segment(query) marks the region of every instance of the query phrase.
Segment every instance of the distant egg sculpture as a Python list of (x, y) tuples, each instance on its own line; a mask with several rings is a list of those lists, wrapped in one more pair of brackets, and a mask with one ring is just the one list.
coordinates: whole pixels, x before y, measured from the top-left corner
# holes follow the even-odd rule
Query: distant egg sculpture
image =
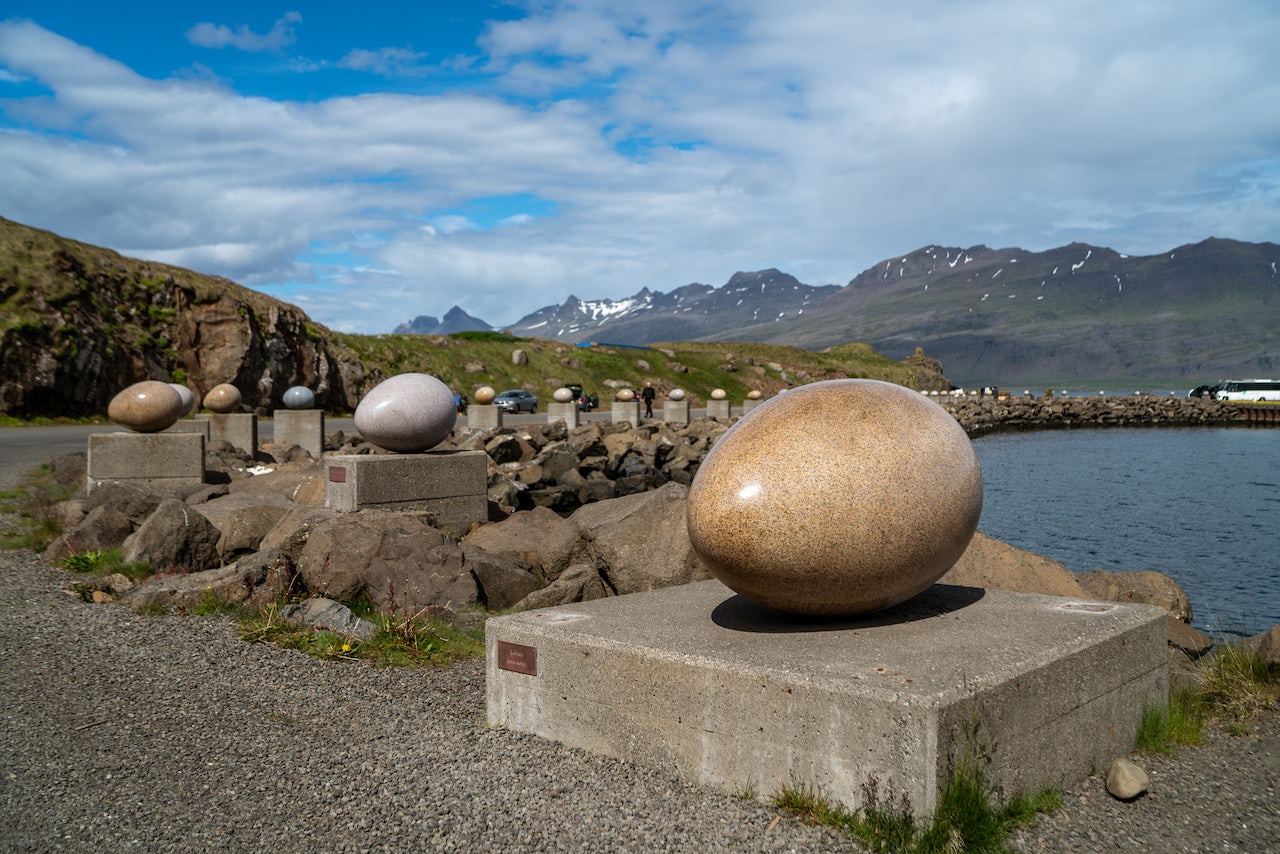
[(456, 423), (457, 411), (452, 390), (436, 377), (419, 373), (406, 373), (390, 377), (370, 390), (357, 406), (354, 416), (356, 429), (366, 440), (386, 450), (403, 453), (417, 453), (430, 449), (447, 437)]
[(227, 383), (223, 383), (214, 386), (205, 396), (203, 402), (204, 407), (215, 413), (230, 413), (238, 409), (242, 399), (240, 391), (233, 385)]
[(178, 383), (167, 383), (179, 396), (182, 401), (183, 407), (179, 415), (179, 418), (193, 411), (196, 407), (196, 401), (193, 392), (185, 385)]
[(759, 400), (762, 396), (762, 392), (758, 390), (754, 389), (749, 391), (746, 395), (747, 399), (754, 400)]
[(672, 388), (667, 395), (668, 399), (675, 401), (681, 401), (685, 399), (686, 395), (685, 389), (677, 388)]
[(615, 396), (617, 400), (624, 402), (628, 402), (635, 399), (635, 391), (629, 388), (623, 388), (616, 392)]
[(553, 394), (554, 400), (560, 403), (567, 403), (574, 400), (574, 392), (568, 388), (562, 387), (555, 390)]
[(687, 520), (691, 544), (714, 576), (736, 592), (761, 605), (796, 614), (832, 616), (870, 613), (898, 604), (927, 589), (961, 557), (975, 532), (983, 503), (980, 461), (963, 429), (941, 406), (911, 390), (881, 381), (847, 379), (809, 384), (764, 402), (746, 415), (715, 444), (696, 473), (688, 495)]
[(129, 386), (113, 397), (108, 406), (108, 417), (114, 422), (135, 432), (148, 433), (159, 432), (173, 425), (183, 413), (184, 404), (178, 392), (167, 383), (159, 381), (143, 381)]
[(315, 396), (312, 390), (303, 386), (293, 386), (286, 390), (282, 396), (282, 400), (286, 408), (292, 410), (305, 410), (315, 408)]
[(496, 396), (495, 390), (489, 386), (482, 386), (475, 390), (473, 397), (476, 403), (482, 405), (487, 405), (492, 403)]
[(722, 400), (726, 399), (727, 395), (726, 391), (720, 387), (712, 390), (710, 397), (715, 400)]

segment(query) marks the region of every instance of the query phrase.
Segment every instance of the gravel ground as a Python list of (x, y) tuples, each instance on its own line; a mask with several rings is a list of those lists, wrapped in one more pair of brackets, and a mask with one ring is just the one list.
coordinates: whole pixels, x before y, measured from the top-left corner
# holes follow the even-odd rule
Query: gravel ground
[[(375, 670), (361, 664), (320, 662), (295, 652), (240, 641), (225, 617), (140, 616), (121, 606), (87, 604), (62, 592), (67, 574), (44, 566), (30, 551), (0, 551), (0, 851), (144, 851), (329, 852), (402, 850), (605, 851), (860, 851), (848, 838), (806, 824), (769, 806), (682, 783), (672, 773), (638, 767), (485, 725), (483, 663), (470, 662), (443, 670)], [(1151, 777), (1151, 792), (1130, 804), (1113, 800), (1097, 776), (1064, 793), (1064, 807), (1011, 838), (1011, 848), (1024, 852), (1167, 851), (1280, 851), (1280, 714), (1272, 713), (1245, 737), (1213, 731), (1206, 746), (1181, 750), (1175, 757), (1139, 759)]]

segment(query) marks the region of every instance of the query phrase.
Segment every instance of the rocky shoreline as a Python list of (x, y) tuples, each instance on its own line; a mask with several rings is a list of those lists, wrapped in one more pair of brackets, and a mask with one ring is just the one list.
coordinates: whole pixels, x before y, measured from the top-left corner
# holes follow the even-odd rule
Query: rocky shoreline
[(1239, 425), (1250, 422), (1246, 410), (1234, 404), (1199, 398), (1135, 394), (1073, 397), (1042, 397), (938, 396), (933, 398), (953, 415), (971, 437), (1007, 432), (1059, 429), (1178, 427)]

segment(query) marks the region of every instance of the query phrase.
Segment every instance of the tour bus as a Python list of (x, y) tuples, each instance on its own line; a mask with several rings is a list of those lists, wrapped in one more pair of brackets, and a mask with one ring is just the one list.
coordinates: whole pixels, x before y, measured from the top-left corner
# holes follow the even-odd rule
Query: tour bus
[(1248, 379), (1244, 380), (1227, 380), (1220, 384), (1213, 393), (1216, 400), (1242, 402), (1258, 402), (1273, 401), (1280, 402), (1280, 380), (1266, 379)]

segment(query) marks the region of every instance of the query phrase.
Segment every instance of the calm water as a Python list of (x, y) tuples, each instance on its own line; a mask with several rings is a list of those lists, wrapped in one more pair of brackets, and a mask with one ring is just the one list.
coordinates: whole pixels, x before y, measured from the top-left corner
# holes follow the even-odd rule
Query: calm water
[(1190, 428), (1053, 431), (985, 437), (974, 441), (983, 468), (984, 502), (979, 530), (1012, 545), (1057, 559), (1073, 572), (1093, 570), (1158, 570), (1179, 581), (1192, 602), (1195, 626), (1211, 634), (1254, 634), (1280, 622), (1280, 428)]

